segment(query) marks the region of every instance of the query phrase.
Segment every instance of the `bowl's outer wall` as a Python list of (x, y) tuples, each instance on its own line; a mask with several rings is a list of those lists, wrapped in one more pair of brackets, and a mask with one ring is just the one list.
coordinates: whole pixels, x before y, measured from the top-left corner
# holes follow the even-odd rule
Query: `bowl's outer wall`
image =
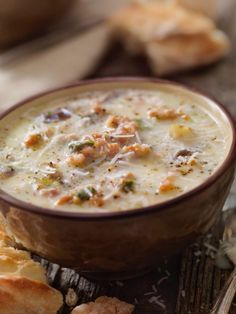
[(9, 230), (24, 247), (53, 262), (82, 271), (102, 271), (117, 272), (140, 271), (154, 265), (161, 259), (179, 250), (192, 241), (197, 236), (209, 230), (218, 219), (234, 178), (235, 166), (233, 163), (228, 169), (214, 184), (203, 190), (198, 195), (193, 195), (179, 203), (163, 210), (153, 211), (145, 215), (130, 216), (113, 219), (87, 220), (63, 218), (28, 212), (20, 208), (13, 207), (4, 201), (1, 202), (1, 209), (6, 219)]

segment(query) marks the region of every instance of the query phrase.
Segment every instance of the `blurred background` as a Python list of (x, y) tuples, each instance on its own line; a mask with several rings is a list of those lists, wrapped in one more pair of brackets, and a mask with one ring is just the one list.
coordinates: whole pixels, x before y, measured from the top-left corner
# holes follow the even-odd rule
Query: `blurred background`
[[(24, 0), (10, 0), (6, 1), (0, 0), (0, 108), (2, 109), (33, 94), (77, 80), (89, 77), (120, 75), (147, 75), (171, 77), (175, 74), (175, 69), (166, 75), (159, 70), (164, 62), (169, 60), (168, 55), (169, 45), (156, 49), (150, 56), (146, 50), (140, 53), (126, 51), (125, 32), (118, 41), (109, 22), (118, 11), (131, 4), (146, 6), (153, 2), (156, 6), (165, 4), (169, 5), (173, 4), (190, 12), (200, 12), (201, 16), (208, 16), (215, 23), (217, 27), (223, 17), (232, 14), (232, 8), (236, 9), (235, 0), (145, 0), (134, 1), (128, 0), (45, 0), (38, 1)], [(177, 11), (171, 13), (166, 19), (160, 18), (160, 12), (152, 17), (150, 27), (152, 33), (162, 31), (169, 32), (171, 16), (178, 16)], [(136, 32), (130, 40), (137, 39), (141, 33), (144, 26), (140, 25)], [(142, 13), (143, 25), (145, 25), (145, 20), (150, 21), (149, 13)], [(194, 52), (190, 49), (186, 49), (186, 55), (191, 59)], [(226, 47), (224, 52), (218, 53), (221, 55), (217, 59), (228, 54)], [(134, 25), (138, 26), (138, 15), (134, 19)], [(127, 24), (126, 33), (133, 26)], [(118, 25), (115, 30), (119, 32), (122, 27)], [(184, 27), (184, 32), (189, 29), (187, 23)], [(189, 46), (194, 44), (189, 42)]]

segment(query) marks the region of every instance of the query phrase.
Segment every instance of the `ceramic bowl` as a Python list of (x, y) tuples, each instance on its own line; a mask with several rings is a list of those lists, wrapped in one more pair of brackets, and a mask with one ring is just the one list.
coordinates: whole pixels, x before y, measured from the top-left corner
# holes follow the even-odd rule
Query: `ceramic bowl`
[(196, 100), (202, 102), (209, 107), (212, 113), (222, 120), (230, 141), (230, 147), (221, 166), (204, 182), (192, 190), (184, 194), (160, 204), (147, 207), (118, 212), (96, 213), (80, 213), (43, 208), (15, 199), (4, 191), (0, 191), (0, 198), (1, 210), (6, 220), (9, 232), (27, 249), (51, 261), (67, 267), (73, 268), (81, 272), (94, 273), (114, 273), (121, 277), (126, 274), (142, 272), (156, 265), (159, 260), (181, 250), (198, 236), (208, 231), (216, 222), (219, 217), (234, 178), (235, 169), (236, 141), (234, 125), (232, 118), (223, 106), (216, 101), (190, 88), (182, 86), (176, 83), (144, 78), (115, 78), (111, 79), (86, 81), (47, 92), (24, 101), (16, 105), (3, 113), (0, 118), (0, 122), (13, 111), (23, 106), (33, 106), (62, 97), (88, 91), (118, 88), (156, 89), (165, 87), (177, 93), (182, 92), (187, 93)]

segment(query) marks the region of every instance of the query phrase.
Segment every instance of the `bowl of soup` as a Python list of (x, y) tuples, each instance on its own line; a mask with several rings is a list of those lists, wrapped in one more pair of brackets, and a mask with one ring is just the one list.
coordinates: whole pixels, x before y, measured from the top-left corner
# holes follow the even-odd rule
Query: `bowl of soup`
[(218, 219), (234, 178), (235, 166), (235, 131), (232, 118), (222, 105), (207, 96), (187, 87), (172, 82), (143, 78), (116, 78), (85, 81), (43, 93), (22, 102), (2, 113), (0, 121), (0, 193), (1, 211), (6, 221), (8, 232), (25, 248), (53, 262), (84, 272), (127, 274), (145, 271), (167, 256), (181, 250), (198, 236), (208, 231)]

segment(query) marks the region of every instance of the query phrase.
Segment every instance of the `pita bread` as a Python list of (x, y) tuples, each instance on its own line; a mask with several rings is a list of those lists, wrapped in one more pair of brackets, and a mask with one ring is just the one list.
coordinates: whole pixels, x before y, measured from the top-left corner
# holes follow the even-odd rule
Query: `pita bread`
[(146, 47), (146, 54), (152, 70), (156, 75), (163, 76), (178, 72), (213, 63), (220, 59), (228, 53), (230, 45), (228, 40), (224, 33), (218, 30), (216, 30), (206, 34), (198, 34), (190, 36), (188, 35), (181, 35), (168, 38), (158, 41), (149, 42)]
[(48, 285), (44, 268), (38, 263), (31, 259), (31, 253), (8, 246), (15, 242), (6, 235), (3, 220), (0, 223), (0, 314), (56, 314), (60, 307), (62, 306), (63, 300), (61, 293)]
[(135, 54), (146, 54), (153, 72), (158, 75), (164, 75), (200, 66), (214, 62), (225, 56), (229, 51), (230, 44), (226, 36), (220, 31), (216, 27), (213, 21), (209, 18), (199, 13), (187, 9), (176, 3), (172, 4), (154, 3), (152, 2), (144, 4), (134, 4), (130, 5), (114, 16), (110, 22), (113, 35), (123, 43), (127, 50)]
[(28, 278), (22, 277), (18, 277), (0, 276), (0, 296), (1, 314), (56, 314), (62, 304), (62, 296), (58, 291), (43, 283), (38, 281), (31, 280)]
[(110, 22), (113, 30), (117, 35), (122, 37), (126, 35), (130, 36), (135, 39), (141, 44), (144, 44), (153, 40), (159, 40), (171, 36), (177, 35), (206, 33), (214, 29), (214, 24), (211, 19), (192, 11), (190, 11), (176, 4), (154, 3), (151, 2), (146, 4), (134, 3), (128, 6), (113, 16)]

